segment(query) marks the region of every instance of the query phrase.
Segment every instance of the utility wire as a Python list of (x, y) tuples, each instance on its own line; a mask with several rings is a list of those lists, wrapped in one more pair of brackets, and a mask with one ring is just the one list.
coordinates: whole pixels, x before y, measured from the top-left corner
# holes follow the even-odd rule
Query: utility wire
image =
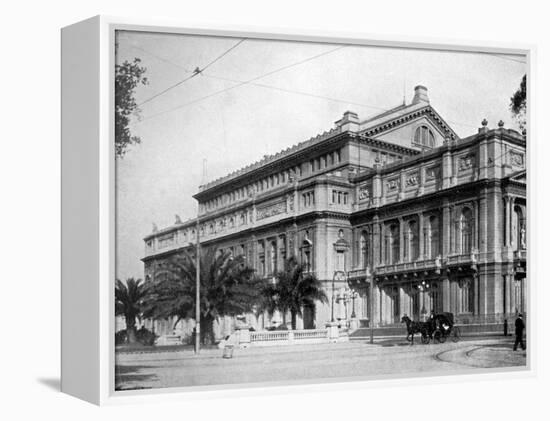
[[(374, 109), (385, 112), (390, 110), (389, 109), (372, 105), (339, 99), (311, 93), (283, 88), (271, 85), (259, 83), (255, 83), (250, 81), (243, 81), (205, 73), (203, 69), (202, 75), (206, 77), (235, 83), (236, 85), (227, 89), (227, 90), (235, 88), (244, 84), (248, 84), (268, 89), (289, 93), (306, 96), (314, 98), (322, 99), (334, 102)], [(183, 70), (188, 73), (193, 73), (192, 71), (179, 64), (146, 50), (136, 46), (131, 46), (159, 60), (170, 64)], [(477, 128), (479, 127), (474, 125), (447, 120), (447, 122), (466, 127)], [(154, 115), (140, 119), (140, 122), (152, 118), (157, 115)], [(164, 111), (159, 113), (160, 114), (169, 111)], [(219, 93), (224, 92), (225, 91), (219, 91)], [(181, 107), (185, 107), (184, 103)]]
[(138, 104), (138, 107), (143, 105), (149, 102), (171, 90), (177, 87), (196, 76), (200, 74), (209, 67), (226, 55), (235, 48), (247, 39), (245, 37), (238, 42), (230, 48), (210, 62), (205, 66), (201, 69), (197, 67), (192, 73), (191, 75), (176, 83), (172, 85), (160, 92), (152, 96)]
[[(297, 91), (283, 88), (271, 85), (249, 82), (250, 85), (284, 92), (297, 94), (326, 100), (369, 108), (384, 111), (388, 109), (380, 107), (334, 98), (324, 96), (301, 91)], [(150, 52), (139, 47), (132, 45), (132, 47), (141, 51), (161, 61), (168, 63), (181, 69), (188, 73), (193, 73), (192, 71), (179, 64)], [(209, 78), (231, 82), (237, 84), (245, 83), (243, 82), (245, 81), (233, 79), (211, 74), (204, 73), (204, 69), (203, 68), (202, 75)]]
[(346, 47), (345, 45), (344, 45), (316, 55), (300, 61), (281, 67), (269, 72), (264, 74), (245, 81), (240, 82), (235, 85), (212, 93), (197, 99), (180, 105), (143, 118), (139, 121), (142, 122), (156, 117), (176, 110), (182, 108), (192, 105), (217, 95), (250, 83), (298, 65), (300, 65), (312, 60), (319, 58), (325, 55), (329, 54)]

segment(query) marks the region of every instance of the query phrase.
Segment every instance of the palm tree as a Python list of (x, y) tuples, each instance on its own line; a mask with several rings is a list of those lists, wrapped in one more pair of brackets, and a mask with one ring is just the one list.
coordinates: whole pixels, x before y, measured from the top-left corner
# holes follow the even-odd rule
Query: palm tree
[(303, 308), (314, 308), (316, 302), (328, 303), (328, 299), (322, 288), (322, 284), (314, 274), (307, 272), (306, 265), (298, 262), (295, 257), (291, 257), (285, 261), (284, 270), (278, 272), (275, 276), (276, 281), (265, 286), (262, 292), (263, 298), (258, 307), (259, 312), (266, 311), (271, 317), (276, 309), (281, 312), (283, 319), (283, 324), (286, 324), (286, 314), (290, 311), (292, 329), (296, 330), (296, 320), (297, 316), (303, 317)]
[[(254, 276), (254, 270), (246, 266), (244, 256), (233, 257), (230, 253), (219, 251), (213, 248), (201, 249), (200, 282), (200, 318), (201, 342), (214, 341), (213, 324), (219, 317), (228, 316), (235, 316), (252, 311), (254, 305), (258, 302), (264, 281)], [(175, 256), (168, 261), (165, 269), (156, 272), (147, 301), (145, 317), (156, 319), (176, 317), (176, 324), (183, 319), (195, 318), (196, 279), (195, 248), (182, 251), (181, 255)]]
[(134, 278), (130, 278), (124, 283), (118, 279), (116, 280), (115, 291), (115, 314), (118, 315), (124, 316), (126, 325), (127, 339), (128, 343), (132, 343), (136, 342), (136, 318), (140, 318), (142, 311), (144, 300), (147, 294), (147, 290), (146, 286), (141, 279), (135, 280)]

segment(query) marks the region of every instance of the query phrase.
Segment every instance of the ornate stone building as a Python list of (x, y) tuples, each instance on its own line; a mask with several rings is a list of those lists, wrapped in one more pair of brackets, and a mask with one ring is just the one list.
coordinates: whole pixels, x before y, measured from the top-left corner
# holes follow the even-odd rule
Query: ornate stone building
[[(330, 302), (305, 311), (299, 327), (321, 327), (332, 319), (342, 322), (353, 320), (352, 326), (373, 324), (377, 326), (398, 323), (403, 313), (420, 320), (432, 311), (452, 311), (460, 321), (471, 323), (490, 323), (502, 321), (507, 314), (526, 311), (526, 143), (523, 135), (503, 127), (489, 129), (485, 120), (477, 133), (461, 140), (430, 104), (425, 87), (416, 86), (413, 100), (367, 120), (360, 120), (355, 113), (347, 111), (331, 130), (200, 187), (195, 199), (199, 202), (200, 243), (244, 255), (260, 276), (271, 277), (290, 255), (297, 256), (323, 283)], [(182, 223), (178, 218), (175, 224), (146, 236), (145, 275), (150, 277), (156, 264), (196, 240), (196, 219)], [(253, 322), (259, 329), (272, 322), (262, 318)]]

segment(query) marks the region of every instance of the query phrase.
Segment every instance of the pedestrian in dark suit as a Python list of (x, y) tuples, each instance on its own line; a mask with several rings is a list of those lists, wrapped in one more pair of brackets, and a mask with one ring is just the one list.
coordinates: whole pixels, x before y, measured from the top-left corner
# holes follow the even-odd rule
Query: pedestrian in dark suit
[(525, 344), (523, 340), (523, 334), (525, 327), (525, 325), (523, 319), (522, 314), (519, 314), (515, 321), (515, 333), (516, 337), (513, 349), (514, 351), (517, 350), (518, 344), (520, 344), (523, 351), (524, 349), (525, 351)]

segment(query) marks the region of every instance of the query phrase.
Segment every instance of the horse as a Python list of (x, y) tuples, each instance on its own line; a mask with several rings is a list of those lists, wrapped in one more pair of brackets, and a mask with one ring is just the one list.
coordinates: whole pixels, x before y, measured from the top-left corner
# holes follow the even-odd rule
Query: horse
[(414, 343), (414, 333), (420, 333), (421, 335), (426, 332), (426, 323), (414, 321), (410, 319), (406, 314), (401, 319), (401, 323), (406, 323), (407, 331), (407, 335), (406, 339), (411, 342), (412, 346)]

